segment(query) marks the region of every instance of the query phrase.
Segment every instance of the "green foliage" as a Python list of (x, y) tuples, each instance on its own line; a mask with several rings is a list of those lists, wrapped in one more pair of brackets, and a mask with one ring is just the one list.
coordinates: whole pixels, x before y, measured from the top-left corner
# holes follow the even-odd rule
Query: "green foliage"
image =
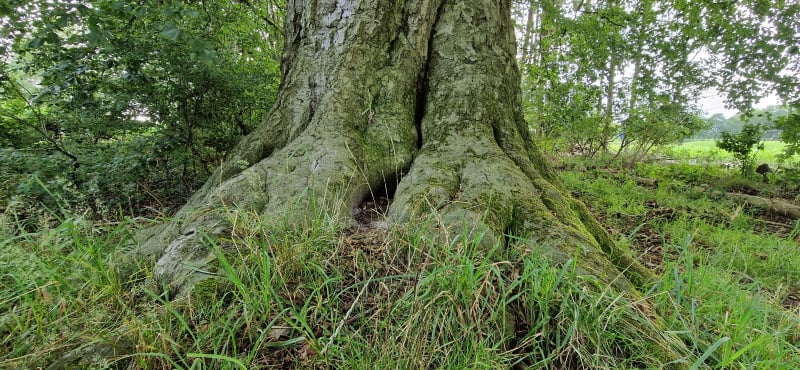
[(797, 76), (796, 71), (798, 67), (796, 32), (796, 25), (800, 23), (800, 5), (795, 2), (754, 0), (750, 1), (719, 3), (713, 5), (703, 2), (682, 2), (687, 13), (702, 17), (704, 21), (694, 26), (702, 29), (702, 34), (709, 49), (709, 53), (716, 56), (714, 66), (717, 72), (717, 89), (727, 94), (727, 103), (744, 111), (749, 110), (752, 105), (769, 92), (777, 92), (786, 102), (798, 99)]
[(34, 144), (37, 140), (36, 132), (27, 128), (26, 123), (35, 121), (35, 117), (32, 116), (32, 112), (27, 105), (26, 101), (22, 99), (12, 91), (7, 91), (6, 84), (0, 83), (0, 93), (4, 98), (0, 103), (0, 147), (12, 147), (16, 145), (22, 147), (26, 147)]
[[(695, 103), (702, 91), (713, 88), (720, 92), (727, 105), (748, 113), (761, 97), (777, 92), (786, 102), (798, 99), (797, 76), (799, 58), (793, 58), (798, 52), (795, 25), (800, 23), (800, 5), (782, 1), (716, 2), (660, 0), (569, 2), (557, 1), (520, 2), (516, 10), (521, 44), (520, 57), (526, 118), (534, 130), (547, 142), (563, 143), (561, 150), (579, 150), (590, 155), (615, 148), (621, 152), (633, 150), (634, 158), (664, 143), (673, 143), (705, 126), (698, 118), (699, 113)], [(774, 107), (739, 117), (711, 117), (711, 129), (696, 137), (717, 139), (720, 132), (737, 131), (743, 120), (770, 128), (767, 122), (780, 116), (780, 110)], [(767, 131), (768, 139), (776, 139), (777, 131)], [(619, 139), (619, 146), (610, 144)]]
[(17, 12), (4, 15), (4, 56), (0, 84), (0, 147), (22, 162), (0, 157), (0, 172), (10, 175), (0, 186), (0, 205), (17, 194), (38, 203), (35, 177), (70, 206), (106, 215), (115, 213), (121, 208), (136, 214), (148, 208), (167, 210), (182, 203), (227, 155), (237, 142), (265, 118), (275, 98), (279, 77), (278, 58), (282, 42), (279, 31), (283, 10), (282, 3), (269, 0), (250, 2), (152, 2), (134, 3), (112, 0), (97, 0), (89, 2), (35, 1), (20, 4)]
[(587, 88), (577, 85), (564, 83), (549, 91), (546, 99), (555, 103), (545, 105), (537, 110), (530, 109), (532, 105), (528, 106), (528, 114), (537, 116), (538, 123), (538, 131), (542, 136), (559, 140), (561, 145), (587, 154), (591, 156), (602, 149), (603, 125), (598, 124), (606, 118), (594, 112), (594, 105), (600, 92), (594, 88)]
[(698, 114), (679, 104), (666, 103), (654, 109), (640, 110), (630, 117), (624, 127), (624, 136), (623, 145), (633, 143), (636, 148), (636, 158), (648, 153), (654, 148), (679, 142), (695, 132), (707, 127), (707, 121), (700, 118)]
[(755, 151), (759, 150), (763, 150), (764, 146), (760, 141), (762, 130), (760, 126), (752, 124), (745, 124), (742, 129), (738, 134), (732, 134), (728, 132), (723, 132), (719, 141), (717, 141), (717, 147), (731, 153), (739, 164), (743, 175), (752, 170), (755, 162)]
[(800, 153), (800, 103), (794, 107), (784, 116), (778, 119), (775, 124), (777, 128), (781, 130), (781, 140), (787, 144), (784, 150), (784, 159), (788, 159)]

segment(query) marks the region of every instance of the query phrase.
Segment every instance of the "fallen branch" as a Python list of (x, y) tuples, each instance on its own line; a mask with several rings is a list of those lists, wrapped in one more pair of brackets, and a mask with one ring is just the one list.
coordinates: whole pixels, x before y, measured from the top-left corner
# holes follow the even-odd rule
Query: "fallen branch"
[(765, 210), (770, 213), (776, 214), (795, 219), (800, 219), (800, 207), (783, 200), (777, 199), (772, 199), (749, 195), (736, 193), (726, 192), (725, 196), (739, 203)]
[(659, 181), (658, 179), (654, 179), (635, 176), (629, 176), (639, 185), (650, 187), (658, 187)]

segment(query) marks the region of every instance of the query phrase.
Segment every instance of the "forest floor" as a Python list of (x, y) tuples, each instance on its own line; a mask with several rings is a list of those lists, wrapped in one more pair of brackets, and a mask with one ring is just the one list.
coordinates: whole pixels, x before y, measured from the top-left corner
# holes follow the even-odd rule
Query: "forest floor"
[[(737, 270), (731, 272), (744, 290), (758, 289), (752, 292), (767, 297), (775, 304), (800, 315), (800, 266), (792, 256), (800, 253), (800, 220), (765, 209), (739, 203), (730, 198), (730, 194), (743, 194), (786, 203), (796, 207), (800, 200), (797, 189), (787, 189), (785, 184), (774, 184), (776, 177), (771, 177), (772, 183), (764, 183), (754, 178), (742, 178), (736, 169), (724, 169), (713, 164), (695, 165), (654, 163), (641, 165), (632, 170), (589, 170), (573, 169), (562, 172), (562, 176), (577, 197), (586, 203), (601, 222), (622, 243), (627, 244), (642, 263), (663, 275), (668, 261), (677, 262), (680, 258), (680, 249), (687, 243), (692, 247), (694, 258), (728, 266)], [(642, 178), (655, 180), (654, 183), (643, 183)]]
[[(0, 284), (0, 369), (45, 367), (85, 343), (110, 341), (126, 326), (131, 343), (119, 344), (132, 354), (96, 365), (131, 369), (206, 368), (640, 368), (664, 366), (642, 351), (636, 333), (618, 331), (637, 303), (618, 296), (588, 293), (567, 266), (559, 268), (509, 252), (488, 256), (471, 241), (455, 237), (445, 246), (428, 242), (418, 228), (388, 231), (383, 216), (391, 199), (382, 197), (366, 202), (353, 212), (356, 223), (343, 224), (322, 215), (310, 224), (266, 229), (259, 215), (235, 214), (237, 225), (230, 240), (212, 247), (222, 250), (217, 283), (205, 285), (187, 302), (170, 302), (137, 288), (113, 271), (113, 256), (140, 222), (91, 222), (80, 217), (45, 220), (35, 232), (18, 230), (12, 217), (0, 218)], [(632, 167), (596, 166), (597, 161), (567, 158), (557, 164), (561, 178), (574, 196), (586, 203), (615, 239), (659, 275), (660, 279), (641, 291), (663, 318), (668, 331), (679, 336), (692, 353), (685, 361), (695, 367), (800, 369), (800, 220), (767, 212), (724, 196), (736, 192), (797, 204), (797, 189), (773, 175), (768, 183), (745, 178), (716, 164), (644, 163)]]

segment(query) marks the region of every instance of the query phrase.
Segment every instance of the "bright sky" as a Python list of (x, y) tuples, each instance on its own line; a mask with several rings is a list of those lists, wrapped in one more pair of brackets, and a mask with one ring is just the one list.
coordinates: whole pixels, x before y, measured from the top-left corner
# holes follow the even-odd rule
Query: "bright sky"
[[(714, 89), (710, 89), (703, 92), (698, 102), (700, 108), (710, 116), (719, 113), (723, 114), (727, 119), (738, 113), (738, 111), (729, 109), (726, 108), (724, 102), (724, 96)], [(756, 108), (762, 108), (773, 105), (778, 105), (781, 103), (776, 95), (771, 95), (761, 99), (758, 104), (755, 105)]]

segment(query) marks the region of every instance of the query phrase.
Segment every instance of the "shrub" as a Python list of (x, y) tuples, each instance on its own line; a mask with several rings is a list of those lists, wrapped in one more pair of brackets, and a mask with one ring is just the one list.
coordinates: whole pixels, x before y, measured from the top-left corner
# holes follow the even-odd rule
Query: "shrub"
[(764, 144), (759, 142), (763, 130), (759, 125), (749, 124), (745, 124), (742, 129), (738, 134), (732, 134), (728, 132), (723, 132), (719, 141), (716, 142), (717, 147), (732, 154), (740, 166), (742, 175), (745, 175), (752, 170), (755, 160), (755, 155), (758, 150), (764, 150)]
[(781, 140), (787, 144), (784, 150), (784, 159), (787, 159), (797, 154), (800, 154), (800, 104), (791, 110), (790, 113), (777, 119), (775, 126), (781, 130)]

